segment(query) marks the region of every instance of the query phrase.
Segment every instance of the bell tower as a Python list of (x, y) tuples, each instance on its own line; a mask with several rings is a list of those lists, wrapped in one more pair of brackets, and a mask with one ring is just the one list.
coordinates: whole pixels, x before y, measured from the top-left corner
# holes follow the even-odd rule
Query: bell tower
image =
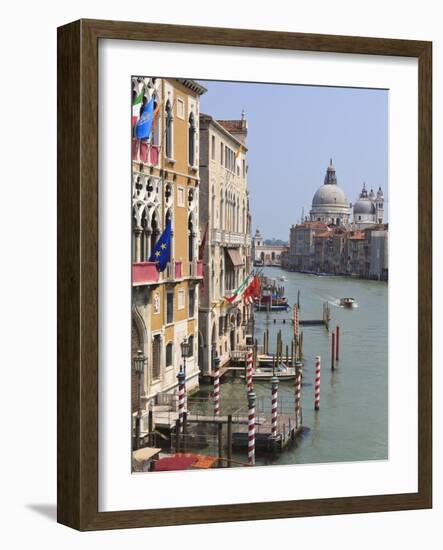
[(376, 212), (376, 223), (381, 224), (383, 223), (384, 213), (384, 196), (381, 188), (380, 186), (377, 192), (375, 200)]

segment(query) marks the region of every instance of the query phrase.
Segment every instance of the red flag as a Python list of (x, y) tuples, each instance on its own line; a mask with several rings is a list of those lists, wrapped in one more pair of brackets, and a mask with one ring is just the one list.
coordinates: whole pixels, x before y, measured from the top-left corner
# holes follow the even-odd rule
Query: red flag
[(204, 256), (204, 253), (208, 229), (209, 221), (206, 226), (202, 241), (201, 242), (199, 246), (199, 250), (198, 257), (199, 255), (199, 260), (202, 260)]

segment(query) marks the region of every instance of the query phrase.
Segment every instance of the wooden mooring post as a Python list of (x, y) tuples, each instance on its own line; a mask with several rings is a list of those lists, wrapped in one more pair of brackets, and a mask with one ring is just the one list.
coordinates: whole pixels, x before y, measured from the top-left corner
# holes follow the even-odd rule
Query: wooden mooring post
[(331, 370), (334, 370), (335, 368), (335, 361), (336, 357), (335, 352), (336, 354), (335, 347), (335, 332), (332, 332), (331, 337)]
[(335, 341), (336, 349), (336, 361), (340, 360), (339, 359), (339, 352), (340, 332), (340, 328), (337, 324), (336, 329), (336, 343)]
[(180, 432), (181, 424), (180, 419), (177, 419), (175, 425), (175, 449), (176, 453), (179, 453), (181, 449), (181, 439)]
[(228, 467), (232, 467), (232, 415), (230, 414), (228, 415), (227, 430), (227, 457)]
[[(217, 428), (218, 434), (218, 455), (220, 459), (224, 458), (223, 457), (223, 425), (222, 423), (218, 423)], [(223, 466), (223, 460), (220, 460), (218, 466), (221, 467)]]

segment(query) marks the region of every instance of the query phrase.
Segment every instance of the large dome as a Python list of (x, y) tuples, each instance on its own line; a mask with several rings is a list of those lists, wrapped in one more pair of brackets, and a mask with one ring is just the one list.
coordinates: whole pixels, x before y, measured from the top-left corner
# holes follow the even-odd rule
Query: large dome
[(348, 201), (346, 196), (343, 190), (336, 184), (324, 184), (318, 189), (314, 195), (312, 202), (312, 208), (327, 206), (333, 206), (348, 207)]

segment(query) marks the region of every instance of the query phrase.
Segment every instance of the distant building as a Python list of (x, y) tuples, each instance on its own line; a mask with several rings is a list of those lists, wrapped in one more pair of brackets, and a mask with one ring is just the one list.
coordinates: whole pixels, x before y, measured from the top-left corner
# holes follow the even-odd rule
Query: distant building
[(336, 171), (331, 158), (327, 169), (323, 185), (318, 189), (314, 195), (310, 212), (310, 221), (324, 222), (328, 225), (348, 225), (350, 217), (350, 205), (345, 193), (337, 183)]
[(354, 226), (361, 229), (377, 224), (382, 224), (384, 215), (384, 197), (380, 186), (376, 195), (372, 188), (368, 194), (365, 183), (363, 183), (363, 187), (358, 199), (353, 206), (353, 218)]
[(299, 270), (314, 270), (314, 265), (315, 242), (314, 240), (315, 236), (325, 232), (328, 228), (327, 224), (323, 221), (305, 221), (304, 223), (291, 226), (290, 230), (289, 249), (287, 260), (288, 269)]
[(252, 257), (254, 265), (258, 266), (262, 265), (267, 266), (281, 266), (282, 262), (282, 254), (289, 248), (285, 245), (266, 244), (261, 235), (259, 228), (257, 228), (254, 236), (252, 239)]
[(326, 172), (324, 183), (314, 194), (309, 219), (302, 220), (300, 224), (292, 225), (290, 229), (289, 250), (282, 257), (282, 266), (287, 270), (320, 272), (351, 275), (366, 278), (388, 280), (388, 224), (383, 224), (384, 214), (384, 198), (381, 186), (375, 194), (372, 188), (368, 194), (365, 183), (358, 199), (353, 206), (353, 220), (350, 219), (350, 205), (344, 192), (337, 184), (336, 172), (331, 159)]
[(202, 236), (207, 233), (204, 252), (205, 274), (203, 292), (200, 297), (199, 318), (200, 335), (199, 346), (199, 361), (204, 377), (212, 373), (214, 352), (217, 352), (222, 367), (230, 361), (232, 351), (240, 349), (246, 345), (246, 321), (250, 316), (250, 307), (243, 304), (231, 304), (225, 301), (223, 297), (230, 297), (235, 289), (243, 282), (251, 270), (251, 249), (249, 201), (247, 185), (247, 148), (246, 144), (247, 130), (247, 122), (243, 114), (240, 120), (216, 120), (208, 114), (200, 114), (200, 231)]

